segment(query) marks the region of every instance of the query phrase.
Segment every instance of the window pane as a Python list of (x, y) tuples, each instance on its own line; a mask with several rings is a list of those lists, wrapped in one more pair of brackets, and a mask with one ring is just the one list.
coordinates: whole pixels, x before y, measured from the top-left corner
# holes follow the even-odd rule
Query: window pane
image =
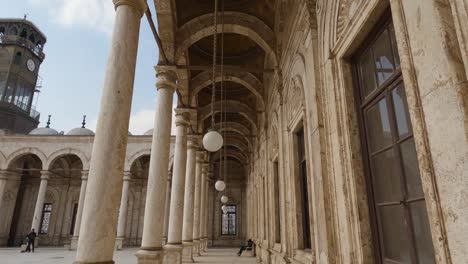
[(14, 94), (14, 90), (16, 85), (17, 78), (14, 74), (10, 74), (10, 77), (8, 82), (4, 99), (4, 101), (8, 102), (12, 102)]
[(377, 203), (385, 202), (389, 202), (400, 201), (402, 196), (401, 191), (401, 183), (398, 168), (398, 164), (395, 158), (394, 151), (392, 148), (390, 149), (378, 154), (371, 158), (372, 175), (372, 179), (374, 187), (375, 199)]
[(379, 207), (380, 216), (380, 220), (382, 233), (382, 250), (383, 258), (399, 262), (400, 263), (411, 263), (409, 249), (409, 239), (407, 233), (403, 210), (402, 206), (396, 206)]
[(409, 117), (408, 108), (406, 100), (406, 96), (403, 85), (400, 85), (392, 91), (392, 95), (396, 118), (398, 130), (399, 138), (403, 138), (407, 136), (412, 133), (411, 122)]
[(414, 231), (416, 246), (419, 262), (421, 264), (430, 264), (435, 263), (435, 259), (430, 230), (425, 202), (426, 201), (418, 201), (418, 202), (411, 204), (410, 207), (412, 222)]
[(378, 86), (380, 85), (392, 75), (394, 71), (394, 64), (391, 45), (390, 44), (390, 38), (386, 29), (379, 37), (376, 41), (373, 48), (374, 52), (375, 64), (377, 75)]
[(376, 104), (369, 109), (366, 114), (366, 118), (369, 141), (371, 152), (381, 149), (388, 146), (392, 144), (392, 140), (391, 129), (389, 120), (388, 115), (388, 110), (386, 102), (384, 98)]
[(6, 88), (5, 85), (6, 87), (6, 81), (7, 73), (2, 72), (1, 74), (0, 72), (0, 99), (1, 101)]
[(375, 70), (373, 64), (373, 60), (372, 56), (371, 49), (367, 50), (362, 56), (361, 62), (359, 64), (360, 75), (362, 80), (360, 81), (362, 82), (361, 89), (362, 99), (364, 100), (376, 87), (375, 74)]
[(424, 196), (421, 184), (420, 174), (415, 146), (413, 137), (412, 139), (407, 140), (400, 145), (405, 174), (406, 178), (406, 182), (408, 191), (409, 198), (419, 198)]

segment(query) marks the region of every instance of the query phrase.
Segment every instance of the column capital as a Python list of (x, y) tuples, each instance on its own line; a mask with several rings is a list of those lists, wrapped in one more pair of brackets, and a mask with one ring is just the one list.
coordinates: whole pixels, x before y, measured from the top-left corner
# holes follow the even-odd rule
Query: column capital
[(190, 113), (189, 109), (181, 108), (176, 108), (175, 111), (175, 118), (176, 118), (175, 122), (176, 126), (184, 126), (188, 127), (190, 124)]
[(41, 170), (41, 175), (40, 179), (43, 180), (49, 180), (52, 174), (52, 172), (44, 170), (42, 172)]
[(177, 75), (176, 70), (178, 69), (174, 66), (156, 65), (158, 66), (155, 66), (157, 82), (156, 80), (156, 86), (157, 90), (162, 89), (170, 89), (173, 91), (175, 91), (177, 87)]
[(130, 6), (136, 9), (139, 13), (140, 17), (145, 13), (148, 7), (147, 6), (146, 2), (143, 0), (113, 0), (113, 1), (115, 9), (116, 11), (118, 7), (124, 5)]
[(130, 181), (131, 179), (131, 174), (133, 174), (129, 171), (124, 171), (123, 181)]

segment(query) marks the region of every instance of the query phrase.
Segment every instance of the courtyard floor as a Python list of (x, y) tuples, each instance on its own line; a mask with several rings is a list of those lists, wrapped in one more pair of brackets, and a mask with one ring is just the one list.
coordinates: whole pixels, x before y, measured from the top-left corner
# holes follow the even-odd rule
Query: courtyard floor
[[(75, 251), (68, 251), (61, 248), (38, 248), (35, 253), (20, 253), (18, 248), (0, 248), (0, 263), (5, 264), (70, 264), (74, 261)], [(241, 263), (256, 263), (255, 258), (246, 256), (238, 257), (236, 253), (238, 249), (234, 248), (213, 248), (203, 253), (203, 256), (194, 258), (196, 263), (234, 264)], [(118, 264), (126, 264), (137, 263), (134, 255), (138, 249), (123, 249), (125, 250), (115, 252), (114, 261)]]

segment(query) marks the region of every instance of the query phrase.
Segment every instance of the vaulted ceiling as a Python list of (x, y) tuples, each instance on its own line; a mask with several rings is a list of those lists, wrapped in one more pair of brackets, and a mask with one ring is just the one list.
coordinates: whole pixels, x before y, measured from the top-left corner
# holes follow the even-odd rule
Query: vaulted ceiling
[[(275, 6), (279, 0), (218, 0), (218, 10), (217, 45), (216, 60), (218, 65), (224, 62), (223, 78), (218, 67), (215, 81), (216, 85), (214, 111), (216, 122), (214, 128), (223, 133), (229, 160), (245, 166), (248, 162), (257, 133), (259, 121), (265, 110), (265, 94), (264, 79), (272, 75), (271, 66), (265, 66), (270, 62), (276, 62), (275, 49), (275, 38), (273, 29), (275, 24)], [(201, 134), (213, 128), (211, 122), (212, 109), (211, 105), (213, 76), (212, 71), (213, 55), (213, 37), (215, 33), (213, 18), (215, 0), (154, 0), (157, 11), (159, 30), (165, 50), (173, 51), (172, 63), (176, 64), (181, 70), (178, 74), (186, 81), (186, 85), (181, 85), (181, 89), (187, 89), (179, 92), (190, 106), (197, 109), (197, 132)], [(211, 153), (211, 160), (218, 163), (221, 158), (221, 153)]]

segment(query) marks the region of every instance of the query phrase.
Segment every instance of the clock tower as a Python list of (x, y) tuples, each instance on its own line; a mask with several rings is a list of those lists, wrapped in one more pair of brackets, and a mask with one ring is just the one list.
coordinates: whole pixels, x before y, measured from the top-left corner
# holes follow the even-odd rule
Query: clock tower
[(38, 126), (40, 115), (32, 105), (34, 95), (37, 90), (36, 85), (38, 78), (39, 67), (45, 57), (43, 50), (46, 39), (45, 35), (31, 22), (25, 19), (0, 19), (0, 129), (16, 133), (27, 133)]

